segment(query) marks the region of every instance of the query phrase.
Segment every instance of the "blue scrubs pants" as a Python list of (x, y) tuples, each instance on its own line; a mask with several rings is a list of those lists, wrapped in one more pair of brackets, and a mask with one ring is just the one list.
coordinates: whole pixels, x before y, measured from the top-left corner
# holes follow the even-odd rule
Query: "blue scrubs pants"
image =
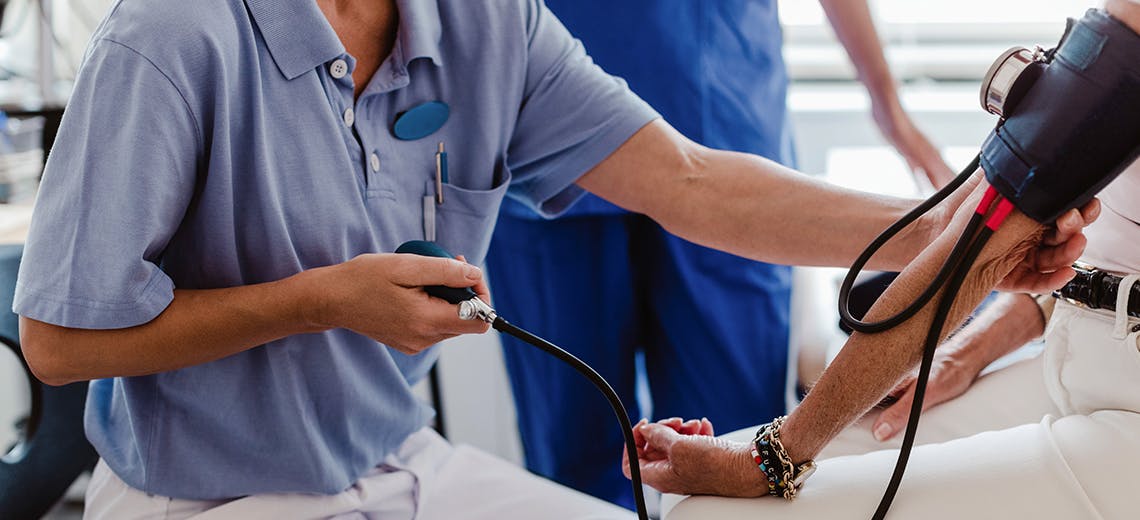
[[(494, 305), (502, 316), (575, 354), (596, 369), (616, 389), (634, 422), (642, 416), (635, 398), (635, 355), (643, 351), (654, 417), (709, 418), (720, 433), (767, 421), (784, 412), (791, 268), (747, 260), (690, 243), (668, 233), (643, 215), (628, 214), (565, 217), (551, 221), (518, 218), (501, 214), (487, 261)], [(534, 472), (606, 500), (633, 508), (630, 484), (621, 473), (622, 433), (605, 399), (588, 381), (560, 361), (518, 340), (503, 335), (506, 364), (512, 384), (527, 467)], [(556, 301), (558, 306), (541, 305), (541, 301)]]

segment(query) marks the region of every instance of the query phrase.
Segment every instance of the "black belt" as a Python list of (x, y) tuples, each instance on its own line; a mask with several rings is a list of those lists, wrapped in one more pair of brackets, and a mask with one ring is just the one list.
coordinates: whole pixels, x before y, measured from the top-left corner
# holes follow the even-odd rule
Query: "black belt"
[[(1054, 292), (1056, 296), (1077, 302), (1093, 309), (1103, 309), (1115, 311), (1118, 291), (1122, 277), (1097, 269), (1074, 265), (1077, 274), (1071, 281), (1058, 291)], [(1132, 285), (1128, 306), (1128, 315), (1140, 318), (1140, 282)]]

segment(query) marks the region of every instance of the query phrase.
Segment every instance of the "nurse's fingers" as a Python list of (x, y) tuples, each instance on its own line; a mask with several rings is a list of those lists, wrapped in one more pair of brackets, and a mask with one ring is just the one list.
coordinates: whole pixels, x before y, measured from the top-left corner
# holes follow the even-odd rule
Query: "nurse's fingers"
[(389, 279), (393, 282), (406, 287), (418, 287), (438, 285), (453, 287), (472, 287), (483, 281), (482, 271), (476, 266), (455, 259), (421, 256), (409, 254), (399, 254), (393, 259)]
[[(473, 286), (471, 288), (481, 300), (493, 307), (493, 303), (491, 299), (489, 286), (487, 285), (485, 277), (481, 277), (478, 282)], [(465, 263), (468, 263), (464, 255), (457, 255), (457, 259)]]
[(431, 299), (418, 309), (420, 323), (412, 327), (424, 327), (419, 332), (425, 335), (442, 334), (456, 335), (467, 334), (481, 334), (488, 330), (489, 324), (481, 320), (464, 320), (459, 318), (458, 311), (459, 307), (444, 300), (428, 296)]

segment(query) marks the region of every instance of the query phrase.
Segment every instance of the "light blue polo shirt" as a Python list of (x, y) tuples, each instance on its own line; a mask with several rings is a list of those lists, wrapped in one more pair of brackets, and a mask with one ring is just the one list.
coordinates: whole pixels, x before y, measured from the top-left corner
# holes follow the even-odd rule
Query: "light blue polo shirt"
[[(446, 248), (481, 263), (502, 197), (508, 195), (548, 214), (557, 214), (583, 193), (572, 183), (657, 115), (622, 83), (600, 71), (539, 0), (399, 0), (400, 26), (393, 51), (354, 103), (351, 73), (354, 63), (312, 0), (120, 0), (94, 36), (45, 173), (21, 270), (14, 308), (20, 315), (67, 327), (101, 329), (130, 327), (151, 321), (171, 302), (174, 288), (220, 288), (278, 280), (308, 269), (343, 262), (363, 253), (390, 252), (406, 240), (424, 238), (423, 197), (433, 194), (436, 143), (445, 141), (452, 167), (437, 216), (437, 240)], [(409, 357), (345, 329), (282, 339), (215, 362), (157, 375), (94, 381), (88, 397), (87, 434), (108, 465), (129, 485), (150, 493), (188, 499), (218, 499), (270, 492), (336, 493), (343, 490), (429, 420), (433, 412), (409, 391), (437, 358), (435, 350)], [(451, 105), (451, 117), (438, 132), (422, 140), (400, 141), (391, 132), (398, 115), (422, 103), (439, 100)]]

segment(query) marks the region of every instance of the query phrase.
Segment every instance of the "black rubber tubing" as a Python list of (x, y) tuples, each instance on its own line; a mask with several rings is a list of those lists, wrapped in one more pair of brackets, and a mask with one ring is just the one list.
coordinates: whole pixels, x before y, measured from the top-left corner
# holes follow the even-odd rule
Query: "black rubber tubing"
[(619, 420), (626, 446), (626, 450), (630, 463), (630, 476), (639, 520), (648, 520), (648, 516), (641, 479), (636, 444), (632, 436), (632, 426), (627, 413), (619, 397), (606, 380), (591, 367), (572, 354), (541, 338), (498, 317), (494, 320), (492, 327), (501, 332), (517, 338), (557, 358), (572, 367), (591, 382), (606, 398)]
[[(872, 520), (883, 520), (886, 515), (901, 484), (916, 436), (928, 381), (936, 348), (940, 341), (943, 328), (951, 308), (966, 277), (981, 251), (993, 233), (988, 227), (982, 227), (947, 285), (934, 316), (924, 344), (922, 360), (914, 389), (914, 397), (910, 410), (907, 426), (894, 471)], [(976, 225), (974, 229), (967, 229), (962, 238), (971, 238), (976, 230)]]
[[(855, 331), (866, 333), (881, 332), (897, 326), (911, 317), (930, 301), (950, 276), (968, 243), (960, 241), (945, 262), (935, 278), (917, 299), (893, 316), (874, 322), (866, 322), (854, 317), (849, 308), (850, 294), (856, 279), (868, 262), (880, 248), (910, 224), (941, 202), (965, 183), (978, 168), (980, 156), (975, 156), (969, 165), (961, 171), (956, 178), (936, 193), (913, 209), (875, 238), (854, 262), (840, 288), (838, 303), (840, 316), (843, 323)], [(974, 219), (981, 218), (976, 214)]]

